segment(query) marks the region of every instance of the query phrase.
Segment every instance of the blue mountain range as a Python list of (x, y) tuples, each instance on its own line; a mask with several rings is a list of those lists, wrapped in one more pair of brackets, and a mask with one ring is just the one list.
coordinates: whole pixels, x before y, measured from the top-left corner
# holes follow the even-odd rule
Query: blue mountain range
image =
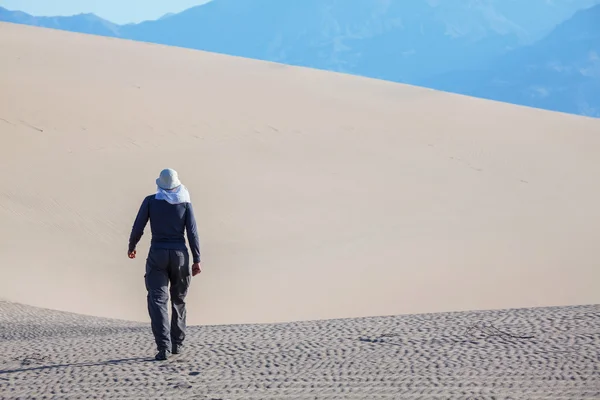
[(534, 44), (516, 49), (489, 62), (481, 68), (472, 70), (460, 70), (421, 80), (417, 84), (442, 90), (516, 104), (557, 111), (596, 117), (600, 117), (600, 5), (577, 12), (573, 17), (561, 24), (543, 39)]
[(119, 30), (120, 26), (103, 19), (93, 14), (79, 14), (74, 16), (64, 17), (36, 17), (20, 11), (11, 11), (0, 7), (0, 21), (50, 28), (82, 33), (91, 34), (114, 37), (119, 37)]
[(214, 0), (209, 3), (158, 19), (137, 24), (117, 25), (91, 14), (83, 14), (67, 17), (35, 17), (22, 12), (0, 9), (0, 21), (4, 21), (189, 48), (352, 74), (411, 84), (550, 110), (600, 117), (600, 0), (410, 0)]

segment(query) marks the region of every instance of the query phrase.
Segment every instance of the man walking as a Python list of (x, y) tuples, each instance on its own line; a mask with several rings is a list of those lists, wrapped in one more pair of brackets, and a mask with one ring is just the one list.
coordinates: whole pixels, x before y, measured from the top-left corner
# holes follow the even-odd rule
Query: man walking
[[(146, 224), (150, 220), (152, 239), (146, 263), (145, 281), (147, 292), (148, 309), (151, 321), (151, 325), (158, 352), (155, 358), (159, 360), (167, 360), (169, 353), (180, 354), (185, 337), (186, 327), (186, 305), (185, 300), (192, 278), (201, 272), (199, 240), (195, 218), (188, 190), (179, 180), (177, 172), (171, 169), (164, 169), (156, 181), (158, 191), (144, 199), (134, 222), (129, 241), (128, 257), (133, 260), (136, 256), (136, 247), (144, 232)], [(194, 263), (190, 269), (188, 249), (185, 242), (184, 231), (186, 232)], [(169, 283), (170, 290), (172, 317), (170, 323), (168, 319)]]

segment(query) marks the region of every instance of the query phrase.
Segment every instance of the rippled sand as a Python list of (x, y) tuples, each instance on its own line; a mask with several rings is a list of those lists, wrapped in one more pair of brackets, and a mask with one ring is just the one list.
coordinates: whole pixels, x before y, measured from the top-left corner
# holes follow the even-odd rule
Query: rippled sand
[(185, 353), (163, 362), (153, 361), (153, 345), (149, 325), (83, 316), (0, 302), (0, 391), (2, 399), (45, 398), (108, 398), (265, 399), (437, 399), (518, 400), (547, 399), (600, 399), (600, 306), (529, 309), (366, 318), (279, 324), (190, 327)]

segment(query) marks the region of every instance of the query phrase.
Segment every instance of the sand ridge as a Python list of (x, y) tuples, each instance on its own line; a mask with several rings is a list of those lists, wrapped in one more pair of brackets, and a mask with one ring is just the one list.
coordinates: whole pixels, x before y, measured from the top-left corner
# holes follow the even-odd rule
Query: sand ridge
[(594, 183), (600, 173), (600, 121), (508, 105), (375, 80), (176, 48), (0, 23), (0, 157), (4, 173), (0, 174), (0, 297), (21, 303), (98, 316), (147, 322), (143, 274), (150, 230), (146, 230), (134, 262), (126, 258), (127, 237), (142, 198), (155, 190), (154, 179), (163, 167), (175, 168), (192, 194), (199, 226), (205, 272), (193, 282), (188, 300), (190, 324), (275, 322), (412, 313), (600, 303), (597, 254), (600, 190)]
[(588, 306), (346, 319), (278, 324), (240, 325), (194, 327), (190, 329), (186, 353), (164, 362), (153, 361), (150, 328), (144, 324), (95, 318), (0, 302), (0, 398), (8, 399), (45, 397), (67, 399), (86, 398), (272, 399), (456, 399), (501, 400), (566, 399), (591, 400), (600, 398), (600, 378), (598, 371), (600, 336), (600, 306)]

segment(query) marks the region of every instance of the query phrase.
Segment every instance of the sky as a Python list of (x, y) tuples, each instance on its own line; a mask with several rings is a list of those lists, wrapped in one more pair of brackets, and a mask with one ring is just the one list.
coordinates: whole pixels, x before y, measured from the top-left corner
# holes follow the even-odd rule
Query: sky
[(23, 11), (36, 16), (48, 16), (71, 15), (82, 13), (93, 13), (112, 22), (121, 24), (133, 22), (137, 23), (145, 20), (156, 19), (170, 12), (178, 12), (207, 2), (210, 0), (0, 0), (0, 6), (10, 10), (16, 10)]

